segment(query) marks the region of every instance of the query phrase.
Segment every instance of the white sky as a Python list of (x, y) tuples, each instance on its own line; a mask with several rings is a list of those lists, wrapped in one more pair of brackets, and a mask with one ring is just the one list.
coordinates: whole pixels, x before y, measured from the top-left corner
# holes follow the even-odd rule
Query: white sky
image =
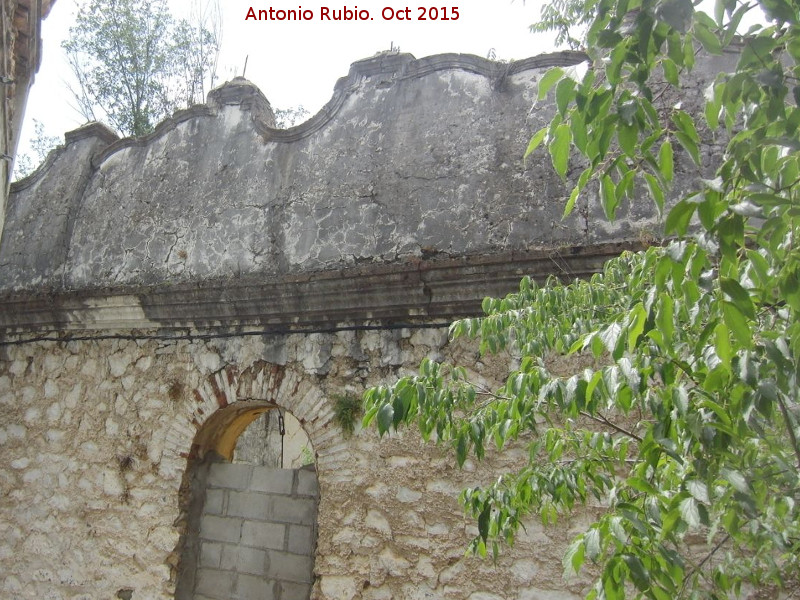
[[(470, 53), (485, 57), (492, 48), (498, 60), (520, 59), (554, 50), (550, 39), (529, 32), (528, 26), (539, 18), (540, 0), (453, 0), (446, 4), (442, 1), (366, 0), (355, 2), (276, 0), (270, 4), (268, 0), (220, 0), (223, 28), (219, 74), (223, 82), (241, 73), (247, 56), (246, 77), (257, 85), (276, 108), (290, 108), (301, 104), (313, 114), (330, 99), (336, 79), (347, 74), (351, 63), (389, 49), (391, 44), (419, 58), (446, 52)], [(77, 12), (75, 0), (58, 0), (42, 26), (43, 60), (30, 94), (18, 152), (26, 152), (33, 133), (32, 118), (41, 121), (48, 135), (58, 135), (81, 126), (84, 119), (71, 107), (72, 99), (64, 81), (71, 75), (60, 47)], [(308, 9), (314, 12), (314, 21), (244, 21), (251, 5), (256, 12), (260, 9)], [(319, 21), (320, 6), (338, 10), (343, 7), (367, 9), (374, 21)], [(454, 21), (418, 21), (419, 6), (458, 7), (459, 19)], [(410, 7), (411, 21), (384, 21), (380, 14), (386, 6), (398, 9)], [(174, 15), (180, 17), (189, 10), (191, 0), (168, 0)]]

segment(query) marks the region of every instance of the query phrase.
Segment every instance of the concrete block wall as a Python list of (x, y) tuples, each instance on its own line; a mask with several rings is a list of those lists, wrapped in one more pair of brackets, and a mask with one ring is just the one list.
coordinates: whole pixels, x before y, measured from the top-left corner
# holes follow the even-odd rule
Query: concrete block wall
[(312, 469), (280, 469), (244, 464), (216, 463), (211, 466), (199, 534), (200, 554), (195, 586), (194, 600), (301, 600), (309, 598), (313, 581), (313, 564), (315, 547), (318, 488), (316, 472)]

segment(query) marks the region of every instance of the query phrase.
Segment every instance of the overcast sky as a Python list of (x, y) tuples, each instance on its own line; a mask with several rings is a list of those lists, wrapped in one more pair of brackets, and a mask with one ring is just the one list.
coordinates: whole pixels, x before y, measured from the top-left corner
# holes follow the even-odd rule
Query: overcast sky
[[(498, 60), (520, 59), (554, 50), (550, 39), (530, 33), (528, 27), (539, 17), (540, 1), (504, 0), (455, 0), (449, 3), (366, 0), (350, 3), (286, 0), (259, 3), (249, 0), (220, 0), (223, 31), (219, 73), (222, 81), (241, 74), (247, 57), (246, 77), (260, 87), (275, 108), (287, 108), (302, 105), (313, 114), (330, 99), (336, 79), (346, 75), (352, 62), (390, 48), (392, 44), (418, 58), (446, 52), (468, 53), (486, 57), (492, 49)], [(19, 151), (24, 152), (33, 133), (32, 118), (42, 121), (48, 134), (59, 135), (83, 125), (83, 118), (71, 107), (72, 101), (64, 83), (70, 71), (64, 59), (61, 44), (74, 20), (77, 9), (75, 0), (58, 0), (42, 26), (43, 60), (29, 98)], [(256, 11), (271, 8), (312, 10), (313, 21), (264, 21), (244, 20), (251, 6)], [(320, 21), (321, 7), (328, 7), (331, 15), (345, 6), (350, 9), (368, 10), (372, 21)], [(458, 7), (458, 20), (418, 20), (421, 7), (429, 7), (448, 8), (448, 17), (454, 17), (452, 7)], [(188, 11), (191, 0), (169, 0), (174, 16), (181, 16)], [(381, 15), (399, 13), (404, 16), (406, 6), (411, 20), (384, 20)]]

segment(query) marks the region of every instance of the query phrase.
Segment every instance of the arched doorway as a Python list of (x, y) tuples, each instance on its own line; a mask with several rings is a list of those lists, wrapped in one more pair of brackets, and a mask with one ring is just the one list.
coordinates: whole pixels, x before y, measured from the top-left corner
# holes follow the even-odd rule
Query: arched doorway
[(177, 600), (308, 599), (313, 581), (313, 563), (316, 538), (318, 487), (312, 446), (300, 423), (290, 414), (272, 403), (259, 400), (240, 400), (218, 410), (206, 420), (195, 436), (184, 481), (181, 502), (185, 519), (183, 542), (175, 596)]

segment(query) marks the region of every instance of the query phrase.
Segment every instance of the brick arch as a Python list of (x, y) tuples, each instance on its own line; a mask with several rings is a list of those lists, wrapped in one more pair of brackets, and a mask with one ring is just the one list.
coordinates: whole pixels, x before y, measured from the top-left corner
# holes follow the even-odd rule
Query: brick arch
[[(313, 488), (317, 490), (320, 464), (334, 466), (328, 459), (332, 456), (340, 456), (342, 452), (342, 430), (331, 422), (334, 415), (333, 408), (316, 380), (293, 368), (262, 362), (258, 362), (241, 371), (232, 364), (210, 375), (191, 392), (189, 404), (170, 433), (168, 442), (176, 456), (180, 455), (184, 467), (178, 500), (180, 516), (175, 523), (179, 533), (179, 540), (171, 556), (176, 599), (190, 598), (194, 586), (200, 546), (198, 533), (205, 492), (201, 492), (201, 502), (197, 502), (199, 488), (205, 490), (209, 470), (214, 459), (213, 454), (205, 456), (206, 450), (217, 449), (215, 437), (206, 433), (229, 428), (236, 429), (234, 440), (252, 419), (242, 426), (242, 419), (275, 408), (283, 409), (292, 414), (300, 423), (315, 451), (316, 465)], [(313, 536), (316, 540), (316, 507), (314, 513)], [(308, 475), (308, 471), (294, 476), (296, 480), (304, 475)], [(231, 460), (223, 451), (223, 458)]]
[[(233, 365), (229, 365), (205, 378), (201, 384), (191, 392), (188, 408), (172, 425), (165, 438), (165, 451), (186, 461), (196, 456), (195, 442), (197, 434), (208, 420), (219, 410), (241, 401), (254, 401), (286, 410), (297, 418), (309, 438), (319, 461), (325, 463), (331, 454), (340, 450), (341, 431), (331, 423), (334, 413), (331, 403), (314, 379), (290, 367), (260, 361), (241, 371)], [(187, 467), (184, 461), (181, 469)]]

